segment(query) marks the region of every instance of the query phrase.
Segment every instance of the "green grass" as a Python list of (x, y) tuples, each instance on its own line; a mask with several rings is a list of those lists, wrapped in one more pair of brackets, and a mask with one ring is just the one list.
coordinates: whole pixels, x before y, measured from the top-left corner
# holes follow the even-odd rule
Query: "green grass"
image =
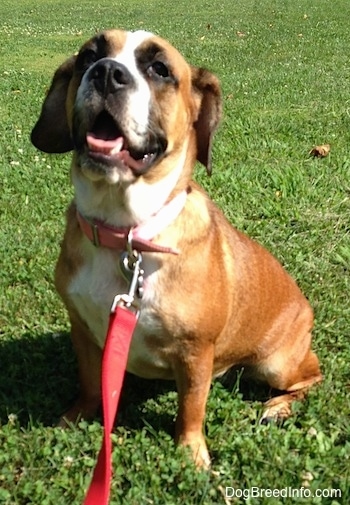
[[(221, 77), (225, 115), (214, 146), (214, 174), (209, 180), (199, 166), (195, 175), (233, 223), (270, 249), (297, 280), (316, 311), (314, 347), (321, 360), (325, 381), (311, 392), (305, 403), (295, 405), (295, 415), (281, 427), (257, 424), (266, 390), (234, 384), (227, 388), (217, 381), (213, 386), (207, 408), (206, 431), (214, 472), (197, 473), (171, 439), (176, 408), (175, 386), (127, 378), (114, 439), (114, 470), (112, 504), (225, 504), (224, 487), (299, 488), (307, 483), (311, 489), (342, 489), (342, 499), (314, 498), (303, 502), (330, 505), (350, 503), (349, 383), (350, 259), (350, 99), (349, 32), (350, 3), (345, 0), (301, 0), (294, 2), (279, 0), (163, 1), (58, 1), (46, 0), (13, 2), (3, 0), (0, 9), (0, 168), (0, 503), (7, 505), (68, 505), (82, 503), (101, 440), (100, 420), (64, 432), (51, 426), (76, 392), (76, 361), (69, 342), (67, 316), (53, 288), (53, 271), (63, 230), (65, 209), (72, 195), (69, 179), (69, 156), (47, 156), (33, 149), (28, 138), (55, 67), (79, 47), (83, 41), (104, 27), (145, 28), (170, 39), (194, 64), (206, 66)], [(325, 159), (312, 159), (307, 154), (315, 144), (331, 143), (331, 154)], [(290, 504), (299, 502), (290, 498), (248, 499), (246, 504)]]

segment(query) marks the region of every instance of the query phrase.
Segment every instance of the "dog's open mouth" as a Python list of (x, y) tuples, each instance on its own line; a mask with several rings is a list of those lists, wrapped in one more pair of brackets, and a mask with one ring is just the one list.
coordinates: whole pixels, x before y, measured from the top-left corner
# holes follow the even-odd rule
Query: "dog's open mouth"
[(123, 133), (118, 127), (112, 116), (103, 110), (97, 117), (91, 129), (86, 136), (86, 140), (89, 156), (98, 163), (109, 166), (123, 166), (132, 170), (136, 175), (140, 175), (148, 170), (155, 160), (158, 154), (154, 149), (146, 152), (134, 149), (129, 145), (127, 140)]

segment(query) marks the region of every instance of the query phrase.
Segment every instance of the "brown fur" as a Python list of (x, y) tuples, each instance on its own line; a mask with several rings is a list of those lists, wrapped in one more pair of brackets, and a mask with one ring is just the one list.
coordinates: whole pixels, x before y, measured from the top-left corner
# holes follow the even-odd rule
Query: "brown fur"
[[(168, 200), (185, 188), (188, 194), (186, 206), (176, 220), (155, 238), (155, 242), (180, 249), (181, 255), (144, 253), (146, 274), (146, 299), (142, 301), (138, 333), (133, 340), (128, 368), (142, 377), (175, 379), (179, 395), (179, 407), (176, 425), (176, 438), (179, 443), (190, 446), (196, 464), (208, 466), (210, 461), (202, 431), (207, 397), (213, 376), (222, 374), (232, 366), (244, 366), (252, 375), (284, 393), (267, 403), (266, 417), (284, 417), (290, 414), (290, 402), (312, 384), (321, 380), (318, 360), (310, 349), (313, 315), (309, 304), (293, 280), (267, 251), (231, 226), (219, 210), (198, 185), (190, 179), (196, 158), (211, 171), (210, 157), (212, 137), (220, 118), (221, 106), (219, 83), (215, 76), (205, 70), (191, 67), (171, 45), (157, 36), (140, 44), (137, 52), (160, 49), (177, 80), (177, 86), (161, 87), (150, 81), (152, 122), (166, 134), (168, 146), (166, 155), (139, 179), (131, 180), (131, 184), (145, 184), (145, 200), (149, 188), (166, 178), (178, 165), (184, 145), (188, 147), (182, 162), (181, 174), (169, 192)], [(56, 271), (56, 287), (67, 307), (72, 325), (72, 337), (79, 364), (81, 391), (80, 399), (64, 416), (73, 422), (80, 415), (87, 417), (93, 416), (100, 402), (101, 347), (88, 323), (89, 317), (80, 310), (72, 294), (72, 286), (84, 269), (98, 258), (112, 269), (107, 275), (120, 287), (122, 282), (109, 257), (118, 262), (119, 251), (105, 252), (93, 247), (79, 229), (75, 212), (80, 202), (74, 201), (67, 213), (67, 227)], [(75, 56), (57, 71), (40, 117), (32, 135), (33, 143), (41, 149), (51, 152), (71, 149), (72, 115), (81, 76), (75, 71)], [(112, 187), (98, 205), (99, 212), (123, 221), (127, 219), (130, 226), (137, 224), (123, 182)], [(110, 31), (103, 35), (106, 56), (119, 53), (126, 39), (124, 32)], [(72, 171), (74, 181), (84, 181), (86, 176), (80, 165), (80, 154), (73, 156)], [(92, 195), (101, 194), (109, 184), (102, 179), (91, 182)], [(90, 303), (95, 293), (81, 293)], [(98, 277), (92, 277), (97, 289), (101, 289)], [(84, 133), (83, 120), (78, 128)], [(107, 200), (113, 190), (113, 199)], [(91, 40), (83, 47), (90, 47)], [(137, 352), (140, 344), (143, 352)]]

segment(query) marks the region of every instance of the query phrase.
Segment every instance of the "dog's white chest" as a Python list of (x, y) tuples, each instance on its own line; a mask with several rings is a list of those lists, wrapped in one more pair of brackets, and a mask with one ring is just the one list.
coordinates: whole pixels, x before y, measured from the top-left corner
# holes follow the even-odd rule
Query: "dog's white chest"
[[(106, 249), (98, 249), (84, 264), (70, 283), (69, 292), (70, 298), (80, 316), (87, 325), (97, 345), (103, 349), (107, 333), (110, 310), (115, 296), (127, 292), (128, 288), (127, 283), (120, 274), (119, 259), (118, 255)], [(169, 365), (163, 359), (156, 349), (150, 347), (147, 343), (147, 337), (152, 336), (161, 337), (162, 332), (161, 321), (157, 318), (154, 297), (158, 274), (155, 272), (147, 276), (145, 284), (145, 292), (141, 307), (141, 312), (133, 338), (129, 354), (127, 370), (143, 377), (157, 378), (168, 377), (170, 372)]]
[(74, 305), (82, 318), (87, 324), (94, 337), (97, 344), (101, 347), (103, 347), (107, 329), (108, 319), (108, 315), (115, 295), (125, 289), (125, 284), (119, 274), (118, 269), (117, 257), (109, 251), (101, 249), (98, 253), (89, 258), (79, 270), (77, 274), (73, 279), (69, 287), (69, 294)]

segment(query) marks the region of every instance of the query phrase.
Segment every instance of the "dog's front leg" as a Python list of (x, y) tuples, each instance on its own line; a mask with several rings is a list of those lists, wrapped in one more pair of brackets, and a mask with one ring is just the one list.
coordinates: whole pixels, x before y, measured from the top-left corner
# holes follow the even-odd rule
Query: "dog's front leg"
[(196, 466), (207, 468), (210, 466), (210, 459), (203, 433), (203, 424), (205, 416), (206, 405), (211, 383), (213, 366), (214, 350), (214, 346), (210, 345), (200, 350), (197, 348), (193, 349), (181, 359), (177, 363), (175, 374), (179, 400), (179, 408), (176, 423), (175, 436), (176, 442), (181, 445), (190, 447)]
[(78, 362), (80, 389), (78, 398), (71, 408), (63, 415), (58, 425), (64, 427), (70, 422), (76, 422), (81, 418), (86, 419), (90, 419), (95, 416), (101, 402), (101, 371), (102, 353), (101, 349), (97, 346), (84, 323), (71, 318), (71, 336), (73, 345), (77, 356)]

